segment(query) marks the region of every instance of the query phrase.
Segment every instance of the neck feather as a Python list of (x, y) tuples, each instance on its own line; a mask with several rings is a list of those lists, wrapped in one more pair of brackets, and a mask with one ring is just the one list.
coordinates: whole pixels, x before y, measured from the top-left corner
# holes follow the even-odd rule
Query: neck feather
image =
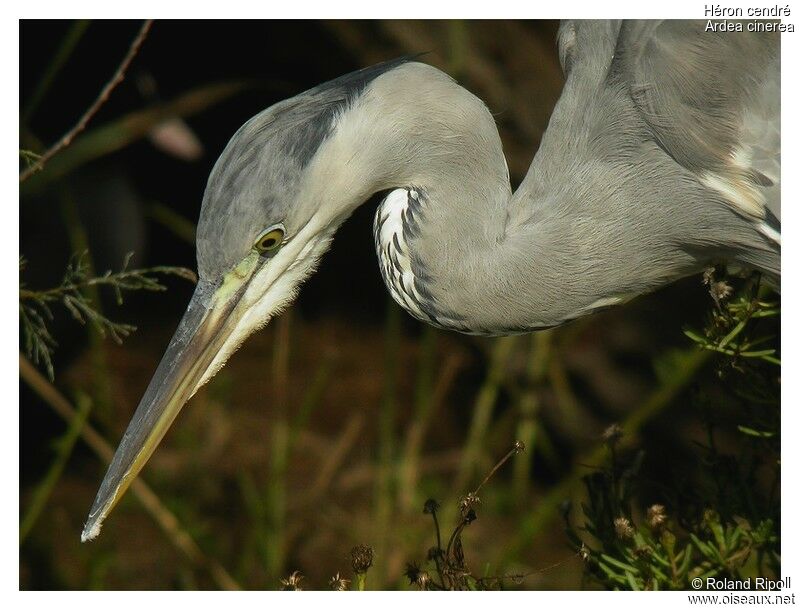
[[(349, 110), (338, 118), (333, 135), (322, 147), (313, 165), (309, 185), (324, 185), (315, 195), (341, 222), (376, 192), (392, 191), (376, 216), (376, 246), (390, 293), (410, 313), (427, 322), (465, 332), (480, 334), (506, 334), (553, 326), (572, 318), (569, 308), (537, 302), (538, 282), (547, 281), (539, 266), (547, 265), (527, 240), (521, 241), (518, 228), (508, 221), (512, 195), (507, 166), (494, 120), (483, 102), (433, 67), (410, 63), (377, 78)], [(387, 276), (386, 257), (396, 234), (416, 284), (410, 287), (425, 298), (410, 306), (393, 288)], [(411, 192), (415, 193), (416, 210), (404, 220), (403, 212)], [(391, 223), (384, 222), (392, 207), (399, 215)]]

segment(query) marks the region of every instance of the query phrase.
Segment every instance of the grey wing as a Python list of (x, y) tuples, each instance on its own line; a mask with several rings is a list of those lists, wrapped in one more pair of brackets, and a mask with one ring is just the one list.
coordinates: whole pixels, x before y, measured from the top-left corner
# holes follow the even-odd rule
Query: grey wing
[(661, 148), (676, 161), (696, 174), (705, 185), (718, 192), (741, 214), (763, 222), (763, 230), (771, 239), (779, 240), (780, 194), (780, 39), (778, 34), (765, 33), (705, 31), (706, 21), (625, 21), (620, 29), (610, 75), (627, 84), (630, 95)]

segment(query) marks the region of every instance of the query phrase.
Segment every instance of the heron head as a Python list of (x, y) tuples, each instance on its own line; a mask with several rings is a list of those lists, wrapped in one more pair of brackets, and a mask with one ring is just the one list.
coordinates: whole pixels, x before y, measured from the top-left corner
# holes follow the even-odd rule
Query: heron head
[[(197, 233), (197, 253), (199, 281), (185, 313), (129, 425), (100, 488), (82, 534), (83, 541), (97, 536), (103, 521), (151, 455), (184, 404), (219, 369), (242, 342), (292, 301), (303, 279), (307, 277), (329, 245), (336, 229), (353, 210), (337, 203), (330, 190), (346, 188), (332, 172), (328, 160), (339, 155), (335, 142), (336, 120), (369, 81), (383, 71), (358, 72), (275, 105), (252, 118), (233, 136), (212, 170), (203, 199)], [(354, 191), (350, 199), (361, 195)]]

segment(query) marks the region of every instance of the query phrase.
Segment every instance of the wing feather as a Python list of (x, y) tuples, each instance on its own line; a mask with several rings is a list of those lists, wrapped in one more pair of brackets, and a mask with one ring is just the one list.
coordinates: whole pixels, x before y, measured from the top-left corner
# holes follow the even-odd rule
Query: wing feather
[(717, 191), (742, 214), (768, 222), (780, 217), (780, 37), (775, 33), (729, 32), (706, 31), (706, 21), (625, 21), (621, 26), (611, 73), (626, 83), (632, 98), (661, 148), (679, 163), (696, 174), (705, 185)]

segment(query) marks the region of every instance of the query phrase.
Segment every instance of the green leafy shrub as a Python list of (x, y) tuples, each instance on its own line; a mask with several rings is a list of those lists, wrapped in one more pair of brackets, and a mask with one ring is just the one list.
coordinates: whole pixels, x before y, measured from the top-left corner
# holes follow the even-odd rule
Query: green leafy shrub
[(684, 482), (673, 489), (661, 486), (662, 502), (644, 505), (641, 492), (647, 485), (640, 472), (648, 453), (637, 447), (622, 456), (618, 450), (621, 430), (614, 425), (606, 432), (607, 463), (583, 478), (588, 498), (576, 512), (567, 504), (563, 512), (571, 545), (584, 558), (587, 576), (603, 588), (637, 590), (690, 589), (691, 579), (713, 577), (740, 579), (757, 576), (780, 577), (780, 416), (779, 301), (765, 297), (769, 293), (755, 276), (741, 283), (738, 289), (709, 272), (704, 276), (714, 303), (703, 330), (686, 329), (685, 334), (701, 349), (715, 352), (716, 383), (695, 388), (691, 404), (701, 413), (706, 440), (695, 445), (697, 472), (677, 473), (676, 480)]

